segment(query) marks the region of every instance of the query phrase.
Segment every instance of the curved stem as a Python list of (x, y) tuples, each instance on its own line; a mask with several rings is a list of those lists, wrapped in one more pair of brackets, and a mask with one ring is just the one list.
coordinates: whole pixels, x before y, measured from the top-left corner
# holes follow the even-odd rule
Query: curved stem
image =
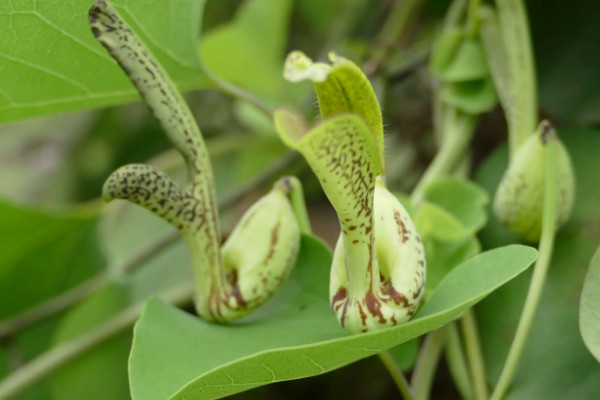
[(211, 82), (220, 90), (224, 93), (234, 98), (247, 101), (268, 117), (272, 118), (274, 110), (255, 96), (245, 91), (239, 87), (231, 83), (226, 81), (215, 74), (211, 70), (205, 66), (201, 68)]
[(312, 231), (304, 197), (303, 189), (298, 179), (294, 177), (291, 177), (287, 180), (291, 187), (290, 193), (289, 195), (291, 204), (298, 222), (301, 234), (312, 235)]
[(425, 339), (423, 346), (419, 354), (412, 378), (412, 385), (414, 389), (414, 400), (425, 400), (429, 399), (431, 388), (444, 342), (446, 337), (447, 331), (445, 326), (428, 334)]
[(472, 383), (470, 379), (467, 363), (462, 344), (460, 340), (457, 324), (454, 322), (448, 325), (448, 334), (445, 346), (445, 354), (449, 369), (457, 388), (463, 399), (468, 400), (473, 400), (473, 392)]
[[(95, 346), (113, 337), (131, 327), (139, 317), (144, 308), (146, 301), (135, 304), (122, 311), (109, 320), (92, 329), (87, 333), (58, 345), (19, 368), (0, 382), (0, 400), (5, 400), (11, 398), (29, 386), (45, 377), (58, 368)], [(175, 286), (164, 292), (163, 300), (174, 305), (180, 305), (193, 301), (193, 286), (187, 283)]]
[(539, 247), (539, 257), (535, 265), (525, 303), (513, 341), (496, 387), (491, 396), (491, 400), (499, 400), (503, 398), (515, 372), (527, 338), (542, 292), (554, 245), (556, 213), (556, 182), (554, 146), (548, 146), (545, 156), (545, 176), (543, 214), (541, 237)]
[(395, 362), (391, 355), (388, 351), (384, 351), (380, 353), (379, 352), (378, 356), (390, 375), (404, 399), (405, 400), (413, 400), (412, 390), (411, 389), (409, 383), (401, 370)]
[(455, 109), (447, 108), (445, 111), (445, 115), (443, 124), (444, 136), (442, 140), (442, 146), (429, 166), (413, 191), (411, 199), (415, 204), (420, 203), (423, 199), (425, 190), (432, 181), (442, 175), (447, 174), (464, 154), (469, 144), (473, 134), (477, 118), (476, 116), (463, 113)]
[(475, 317), (473, 310), (469, 308), (460, 319), (466, 351), (470, 369), (474, 392), (474, 400), (486, 400), (488, 397), (488, 389), (486, 383), (485, 364), (483, 358)]

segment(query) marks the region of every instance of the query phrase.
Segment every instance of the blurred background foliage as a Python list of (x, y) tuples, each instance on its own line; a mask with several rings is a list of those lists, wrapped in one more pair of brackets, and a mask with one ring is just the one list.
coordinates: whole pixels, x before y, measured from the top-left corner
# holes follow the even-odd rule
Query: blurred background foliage
[[(121, 310), (174, 283), (190, 278), (186, 246), (179, 241), (126, 275), (132, 261), (146, 245), (172, 232), (170, 227), (146, 211), (121, 203), (102, 206), (99, 198), (104, 179), (121, 164), (150, 161), (182, 179), (181, 161), (144, 105), (138, 102), (123, 105), (24, 120), (0, 125), (0, 319), (4, 320), (93, 276), (108, 276), (117, 278), (73, 309), (41, 322), (0, 343), (0, 376), (65, 340), (92, 328)], [(216, 75), (247, 90), (269, 106), (293, 104), (314, 119), (316, 111), (311, 85), (285, 83), (280, 71), (287, 51), (297, 48), (316, 59), (324, 59), (331, 49), (361, 64), (377, 91), (384, 113), (389, 182), (393, 189), (408, 193), (436, 152), (431, 117), (432, 80), (427, 69), (428, 54), (449, 0), (207, 0), (202, 23), (201, 59)], [(555, 123), (574, 160), (577, 172), (578, 192), (574, 216), (559, 237), (548, 286), (509, 399), (600, 398), (600, 367), (584, 348), (577, 327), (578, 299), (587, 265), (600, 238), (600, 74), (600, 23), (600, 3), (593, 1), (528, 0), (528, 6), (537, 68), (541, 114)], [(214, 166), (219, 198), (239, 200), (222, 213), (226, 231), (248, 205), (270, 186), (274, 167), (282, 174), (297, 174), (303, 181), (315, 231), (332, 243), (340, 228), (315, 179), (300, 159), (290, 156), (277, 137), (269, 119), (246, 102), (232, 98), (199, 80), (186, 96), (205, 137)], [(18, 399), (128, 399), (126, 367), (132, 334), (125, 333), (102, 344), (21, 395)], [(368, 359), (323, 376), (267, 386), (233, 397), (242, 399), (313, 398), (344, 399), (393, 399), (395, 387), (378, 360)], [(520, 311), (529, 278), (527, 273), (488, 298), (477, 310), (490, 382), (496, 381)], [(506, 125), (499, 107), (482, 117), (474, 139), (471, 168), (477, 181), (492, 194), (506, 164)], [(516, 241), (493, 218), (480, 236), (484, 249)], [(439, 369), (434, 399), (458, 399), (446, 368)], [(393, 350), (402, 368), (410, 370), (416, 354), (415, 341)], [(11, 56), (1, 44), (7, 33), (0, 28), (0, 63)], [(408, 19), (392, 11), (403, 7)], [(5, 83), (0, 66), (0, 94)], [(9, 13), (0, 7), (0, 20)], [(246, 194), (244, 188), (256, 186)]]

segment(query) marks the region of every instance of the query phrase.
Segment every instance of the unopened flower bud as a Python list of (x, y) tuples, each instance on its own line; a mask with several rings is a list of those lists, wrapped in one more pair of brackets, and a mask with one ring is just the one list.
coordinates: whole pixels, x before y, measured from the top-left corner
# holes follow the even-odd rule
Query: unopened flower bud
[(288, 197), (289, 187), (286, 183), (287, 178), (282, 178), (269, 193), (256, 202), (244, 215), (223, 246), (221, 251), (226, 282), (222, 297), (223, 304), (221, 311), (226, 320), (236, 319), (251, 312), (266, 301), (280, 286), (289, 274), (295, 262), (300, 243), (300, 229)]
[(529, 137), (518, 149), (512, 158), (495, 195), (494, 208), (495, 213), (499, 220), (512, 231), (527, 241), (535, 241), (540, 240), (543, 210), (545, 163), (547, 152), (551, 151), (554, 158), (556, 177), (556, 228), (560, 227), (568, 219), (574, 201), (575, 181), (573, 167), (568, 153), (551, 126), (547, 121), (543, 121), (538, 129), (537, 133)]

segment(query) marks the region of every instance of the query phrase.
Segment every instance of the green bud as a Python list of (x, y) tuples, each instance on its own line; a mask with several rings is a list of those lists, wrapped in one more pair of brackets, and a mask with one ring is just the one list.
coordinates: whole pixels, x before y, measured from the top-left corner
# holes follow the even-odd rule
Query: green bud
[(543, 211), (545, 158), (548, 152), (553, 156), (556, 170), (556, 191), (557, 195), (556, 214), (556, 227), (558, 228), (567, 221), (573, 205), (575, 189), (575, 179), (573, 167), (568, 153), (551, 126), (547, 121), (543, 121), (535, 134), (529, 137), (516, 151), (501, 181), (495, 196), (494, 211), (499, 220), (512, 231), (527, 241), (536, 241), (540, 239)]
[[(300, 244), (300, 229), (288, 196), (290, 192), (289, 178), (282, 178), (269, 193), (256, 202), (244, 215), (223, 246), (221, 251), (226, 282), (221, 295), (221, 307), (216, 301), (214, 309), (225, 320), (232, 320), (248, 314), (266, 301), (280, 286), (289, 274), (295, 262)], [(210, 302), (215, 299), (205, 299)]]

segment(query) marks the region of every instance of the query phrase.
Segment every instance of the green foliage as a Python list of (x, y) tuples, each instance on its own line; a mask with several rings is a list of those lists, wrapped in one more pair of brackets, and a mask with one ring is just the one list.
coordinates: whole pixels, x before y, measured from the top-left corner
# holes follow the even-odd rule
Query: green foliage
[[(104, 107), (134, 100), (138, 96), (133, 86), (93, 37), (86, 16), (91, 4), (90, 0), (77, 0), (69, 2), (3, 1), (0, 5), (0, 26), (13, 27), (10, 34), (3, 34), (0, 43), (0, 69), (2, 73), (2, 85), (0, 91), (0, 123), (56, 113), (94, 107)], [(172, 2), (157, 0), (113, 0), (113, 4), (143, 37), (175, 82), (184, 89), (207, 87), (207, 82), (200, 69), (196, 48), (204, 0), (187, 0)]]
[(2, 298), (0, 305), (0, 318), (4, 319), (20, 312), (38, 303), (71, 287), (99, 271), (103, 263), (103, 258), (99, 249), (97, 233), (97, 216), (92, 214), (61, 212), (46, 212), (28, 207), (21, 207), (0, 201), (0, 240), (2, 244), (0, 255), (0, 291)]
[(496, 91), (493, 85), (487, 60), (481, 40), (478, 36), (474, 37), (467, 34), (463, 29), (455, 27), (444, 31), (437, 40), (432, 50), (429, 68), (433, 76), (440, 80), (441, 84), (440, 91), (440, 98), (444, 103), (467, 113), (475, 115), (493, 109), (497, 101)]
[[(600, 137), (596, 130), (574, 129), (558, 129), (559, 134), (572, 157), (578, 186), (574, 207), (575, 213), (557, 237), (546, 285), (513, 385), (508, 392), (507, 399), (518, 400), (541, 396), (548, 399), (562, 399), (568, 396), (583, 398), (595, 398), (600, 396), (600, 390), (597, 383), (600, 378), (600, 367), (584, 346), (579, 329), (579, 299), (582, 283), (598, 241), (597, 228), (600, 218), (596, 207), (590, 200), (598, 196), (597, 191), (600, 186), (600, 177), (590, 163), (597, 163), (597, 150), (600, 146)], [(477, 309), (484, 354), (488, 368), (488, 381), (492, 383), (496, 381), (510, 345), (507, 338), (511, 338), (522, 309), (530, 278), (529, 274), (524, 274), (483, 301)], [(477, 174), (477, 180), (492, 195), (507, 163), (507, 148), (501, 148), (489, 157)], [(499, 224), (495, 217), (490, 217), (490, 221), (482, 231), (481, 237), (484, 248), (492, 248), (516, 241), (515, 236)]]
[(600, 248), (598, 248), (591, 262), (588, 273), (586, 275), (585, 282), (581, 298), (580, 315), (580, 328), (582, 336), (587, 347), (597, 360), (600, 361), (600, 316), (598, 313), (600, 309)]
[(136, 327), (130, 363), (130, 377), (133, 398), (148, 400), (169, 398), (176, 399), (208, 399), (217, 398), (273, 382), (320, 374), (388, 349), (447, 323), (495, 289), (525, 270), (535, 259), (536, 251), (522, 246), (511, 246), (485, 253), (462, 264), (446, 277), (426, 304), (412, 321), (396, 327), (366, 334), (348, 336), (339, 326), (329, 306), (328, 295), (328, 268), (331, 263), (331, 253), (314, 238), (304, 237), (294, 273), (278, 294), (254, 315), (232, 326), (223, 326), (206, 323), (170, 307), (155, 299), (150, 301)]
[(427, 295), (431, 292), (449, 271), (464, 260), (480, 252), (481, 248), (475, 234), (487, 223), (487, 214), (485, 207), (488, 201), (488, 196), (482, 188), (475, 184), (468, 181), (449, 177), (435, 179), (425, 188), (424, 195), (426, 201), (418, 207), (414, 214), (416, 226), (422, 237), (425, 249), (427, 264)]
[(291, 16), (292, 6), (292, 0), (251, 0), (243, 3), (232, 20), (210, 31), (202, 37), (201, 48), (201, 55), (203, 63), (212, 71), (220, 77), (245, 89), (267, 102), (275, 104), (284, 100), (293, 99), (303, 92), (284, 80), (280, 72), (286, 45), (286, 34)]
[[(285, 147), (277, 137), (267, 109), (290, 103), (301, 111), (278, 110), (275, 122), (284, 125), (288, 141), (297, 144), (333, 121), (318, 122), (312, 132), (300, 117), (311, 113), (308, 84), (292, 85), (280, 74), (285, 50), (300, 48), (321, 62), (332, 49), (356, 62), (354, 69), (339, 56), (328, 68), (330, 80), (315, 84), (325, 120), (340, 112), (360, 115), (350, 126), (372, 131), (374, 140), (367, 140), (373, 165), (383, 158), (382, 120), (377, 102), (383, 104), (389, 188), (411, 188), (421, 174), (431, 138), (428, 134), (431, 91), (434, 97), (434, 128), (443, 154), (448, 147), (461, 148), (456, 165), (431, 164), (440, 167), (420, 190), (418, 201), (403, 200), (421, 235), (428, 265), (425, 303), (410, 322), (374, 333), (350, 336), (338, 326), (327, 294), (332, 253), (315, 237), (304, 237), (297, 267), (278, 295), (255, 314), (225, 326), (209, 324), (153, 297), (136, 325), (133, 346), (130, 328), (32, 381), (14, 397), (20, 400), (127, 399), (178, 399), (218, 398), (269, 383), (323, 374), (387, 349), (402, 370), (418, 369), (423, 350), (418, 337), (449, 322), (489, 294), (475, 309), (485, 360), (487, 385), (493, 388), (502, 369), (528, 291), (531, 275), (523, 272), (536, 256), (532, 249), (510, 244), (520, 241), (491, 215), (488, 203), (507, 164), (507, 150), (501, 147), (484, 160), (476, 179), (485, 189), (467, 180), (438, 177), (480, 163), (503, 129), (496, 115), (477, 117), (494, 108), (498, 96), (510, 129), (532, 134), (526, 127), (537, 122), (536, 71), (543, 115), (565, 123), (599, 122), (596, 76), (599, 55), (594, 46), (598, 30), (592, 0), (557, 8), (558, 1), (526, 1), (530, 18), (523, 20), (522, 0), (499, 0), (460, 12), (460, 0), (454, 2), (441, 35), (431, 49), (433, 34), (439, 31), (438, 17), (447, 0), (431, 1), (399, 19), (407, 24), (389, 24), (397, 9), (390, 2), (357, 0), (241, 0), (212, 3), (217, 12), (198, 42), (205, 0), (111, 0), (114, 6), (146, 43), (180, 89), (215, 88), (237, 97), (232, 101), (221, 93), (205, 91), (186, 97), (207, 138), (219, 200), (243, 199), (220, 215), (226, 236), (250, 201), (263, 193), (275, 174), (298, 174), (306, 179), (316, 230), (329, 231), (337, 223), (319, 213), (320, 186), (301, 160), (284, 155)], [(99, 216), (96, 208), (65, 206), (62, 212), (39, 209), (39, 205), (97, 197), (111, 166), (143, 161), (165, 147), (161, 131), (138, 106), (120, 109), (67, 115), (2, 128), (0, 175), (3, 196), (40, 202), (25, 206), (0, 200), (0, 337), (8, 325), (4, 322), (94, 276), (102, 281), (101, 288), (65, 310), (0, 341), (0, 399), (6, 383), (28, 368), (36, 357), (94, 330), (128, 307), (193, 279), (189, 251), (181, 239), (163, 248), (161, 240), (174, 232), (171, 226), (149, 212), (126, 204), (110, 204)], [(578, 128), (559, 130), (574, 163), (577, 191), (573, 213), (558, 235), (539, 309), (506, 400), (600, 398), (599, 297), (599, 134), (597, 129)], [(133, 85), (94, 39), (86, 16), (92, 0), (56, 1), (0, 0), (0, 124), (41, 116), (121, 104), (138, 98)], [(384, 397), (386, 377), (364, 370), (355, 385), (332, 385), (331, 377), (307, 383), (322, 396), (350, 397), (358, 384), (367, 395)], [(468, 367), (461, 370), (459, 355), (445, 348), (446, 360), (462, 394), (471, 392)], [(170, 153), (151, 161), (180, 183), (186, 172), (183, 163)], [(278, 399), (288, 387), (304, 389), (301, 382), (242, 395)], [(470, 134), (460, 143), (462, 131), (472, 131), (479, 120), (472, 158), (466, 155)], [(387, 38), (381, 26), (402, 26), (403, 36)], [(535, 71), (527, 26), (532, 24), (537, 67)], [(432, 92), (423, 56), (431, 51), (429, 71), (435, 79)], [(309, 390), (285, 393), (287, 398), (305, 398)], [(144, 248), (152, 256), (132, 264)], [(339, 91), (339, 82), (352, 89), (351, 93)]]
[(446, 210), (458, 219), (469, 233), (474, 233), (481, 229), (487, 223), (487, 215), (484, 206), (489, 202), (489, 197), (482, 187), (472, 182), (457, 178), (445, 177), (436, 180), (429, 184), (425, 191), (425, 197), (428, 201), (433, 203)]

